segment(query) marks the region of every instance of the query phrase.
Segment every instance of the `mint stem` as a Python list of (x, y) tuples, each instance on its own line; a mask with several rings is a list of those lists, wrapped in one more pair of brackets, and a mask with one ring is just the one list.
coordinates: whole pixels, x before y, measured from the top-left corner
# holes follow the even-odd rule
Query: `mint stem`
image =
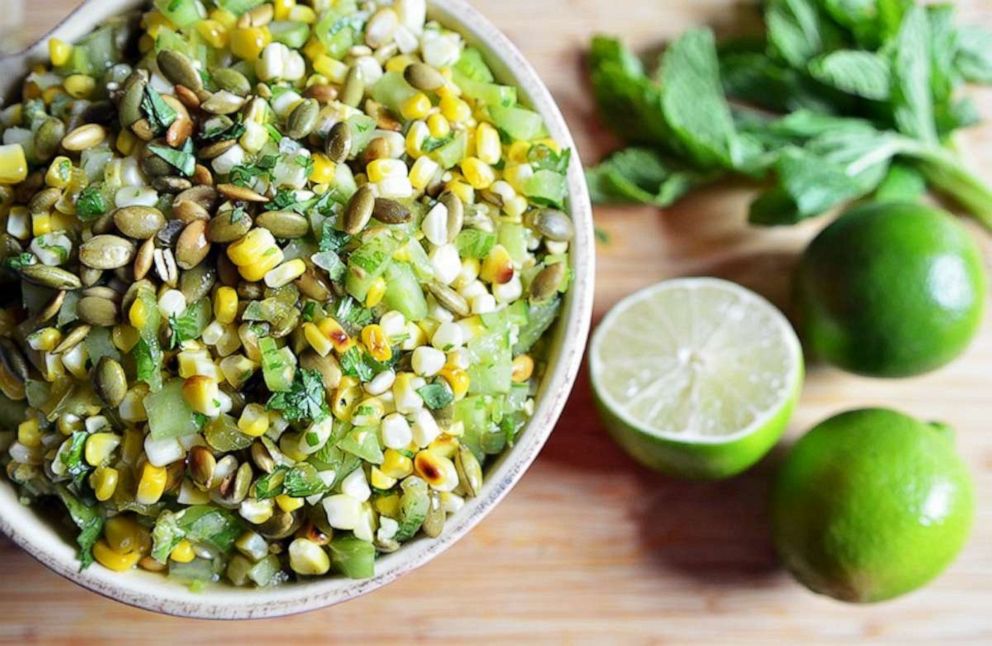
[(958, 158), (947, 150), (922, 147), (910, 153), (919, 161), (919, 167), (932, 185), (952, 198), (965, 208), (982, 224), (987, 228), (992, 229), (992, 188), (985, 182), (962, 164)]

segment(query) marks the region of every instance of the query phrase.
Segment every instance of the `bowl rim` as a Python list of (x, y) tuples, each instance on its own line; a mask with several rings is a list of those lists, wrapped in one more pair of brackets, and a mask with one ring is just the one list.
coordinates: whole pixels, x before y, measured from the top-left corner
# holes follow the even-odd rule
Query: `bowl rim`
[[(554, 332), (547, 373), (542, 380), (533, 415), (516, 445), (502, 454), (490, 470), (481, 495), (467, 501), (465, 507), (449, 519), (444, 533), (436, 539), (420, 538), (405, 544), (401, 550), (378, 558), (375, 577), (356, 581), (333, 576), (266, 589), (246, 589), (220, 585), (195, 594), (186, 586), (157, 574), (137, 570), (123, 574), (112, 572), (97, 564), (80, 573), (74, 545), (64, 539), (52, 526), (30, 508), (20, 504), (9, 480), (0, 480), (0, 530), (41, 563), (67, 579), (94, 592), (135, 607), (174, 616), (210, 619), (241, 619), (278, 617), (327, 607), (367, 594), (428, 563), (463, 537), (497, 505), (531, 465), (557, 423), (580, 369), (591, 323), (595, 273), (595, 246), (591, 205), (579, 156), (565, 120), (545, 84), (514, 44), (487, 19), (464, 0), (427, 0), (429, 16), (458, 31), (468, 42), (481, 47), (498, 76), (515, 85), (531, 107), (542, 115), (552, 137), (573, 152), (568, 175), (569, 209), (577, 231), (571, 245), (573, 279)], [(56, 36), (72, 41), (108, 16), (145, 4), (144, 0), (103, 0), (96, 11), (72, 14), (27, 51), (40, 56), (49, 37)]]

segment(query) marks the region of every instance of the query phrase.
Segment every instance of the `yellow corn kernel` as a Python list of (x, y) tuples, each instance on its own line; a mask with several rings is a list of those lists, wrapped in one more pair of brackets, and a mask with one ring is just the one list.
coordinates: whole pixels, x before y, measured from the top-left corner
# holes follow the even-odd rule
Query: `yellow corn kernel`
[(218, 406), (218, 400), (219, 390), (217, 382), (213, 379), (202, 375), (194, 375), (187, 378), (184, 382), (182, 388), (183, 397), (187, 404), (196, 412), (207, 415), (216, 413)]
[(102, 502), (110, 499), (115, 492), (119, 481), (119, 474), (118, 470), (111, 467), (101, 466), (95, 469), (89, 478), (89, 482), (97, 500)]
[(411, 185), (418, 191), (424, 191), (441, 169), (439, 164), (432, 159), (426, 156), (420, 156), (410, 169), (409, 177)]
[(535, 145), (542, 145), (550, 149), (556, 153), (561, 153), (561, 148), (557, 141), (549, 137), (537, 140), (532, 143)]
[(393, 478), (386, 475), (377, 467), (373, 466), (370, 471), (370, 476), (369, 481), (372, 487), (381, 490), (387, 490), (393, 487), (398, 482), (397, 478)]
[(216, 49), (224, 49), (228, 46), (229, 35), (228, 28), (217, 20), (208, 19), (196, 22), (196, 29), (199, 34), (207, 44)]
[(115, 347), (123, 352), (130, 352), (137, 343), (140, 338), (140, 334), (136, 328), (131, 325), (126, 324), (122, 324), (114, 327), (112, 331), (112, 340)]
[(488, 164), (476, 157), (469, 157), (461, 161), (460, 165), (464, 176), (467, 182), (475, 189), (485, 189), (492, 185), (496, 178), (495, 170)]
[(379, 468), (383, 474), (391, 478), (400, 479), (410, 475), (413, 471), (413, 461), (408, 457), (399, 451), (394, 449), (387, 449), (384, 453), (383, 462)]
[(283, 251), (278, 247), (274, 246), (265, 251), (259, 258), (255, 265), (246, 265), (238, 267), (239, 272), (244, 279), (250, 282), (254, 282), (261, 281), (267, 273), (276, 267), (283, 260)]
[(229, 259), (238, 267), (257, 263), (263, 255), (271, 248), (278, 248), (274, 237), (268, 229), (259, 227), (253, 229), (240, 239), (229, 245), (227, 251)]
[(385, 295), (387, 284), (384, 278), (380, 276), (374, 281), (370, 287), (365, 300), (365, 306), (368, 308), (373, 308), (380, 303)]
[(347, 76), (348, 70), (348, 65), (325, 54), (321, 53), (315, 57), (313, 64), (314, 70), (320, 74), (326, 77), (333, 82), (338, 84), (343, 83)]
[(239, 17), (232, 12), (222, 8), (218, 8), (213, 10), (209, 13), (208, 18), (219, 23), (230, 30), (236, 26)]
[(312, 156), (313, 164), (313, 168), (309, 176), (309, 180), (314, 183), (323, 184), (327, 184), (333, 181), (335, 177), (336, 165), (325, 155), (321, 153), (316, 153)]
[(462, 123), (469, 120), (472, 115), (471, 109), (467, 103), (461, 99), (450, 95), (442, 97), (439, 103), (441, 113), (449, 122), (458, 123)]
[(289, 20), (296, 22), (301, 22), (307, 24), (312, 24), (316, 22), (317, 16), (314, 10), (310, 7), (302, 5), (297, 5), (292, 7), (289, 14)]
[(56, 86), (52, 86), (42, 92), (42, 98), (46, 105), (50, 105), (60, 96), (66, 94), (61, 87)]
[(270, 424), (270, 420), (267, 411), (263, 405), (256, 403), (250, 403), (244, 407), (238, 421), (238, 428), (244, 433), (252, 437), (260, 437), (267, 432)]
[(50, 38), (48, 44), (50, 61), (54, 67), (61, 67), (68, 63), (73, 52), (73, 45), (57, 38)]
[(171, 551), (169, 555), (170, 559), (178, 563), (188, 563), (193, 561), (196, 557), (195, 551), (191, 543), (187, 539), (182, 539)]
[(333, 346), (329, 338), (314, 324), (310, 322), (307, 322), (302, 325), (304, 337), (313, 350), (323, 357), (327, 356), (333, 349)]
[(511, 217), (518, 218), (524, 214), (529, 207), (527, 199), (520, 195), (516, 195), (509, 200), (504, 202), (503, 209), (506, 214)]
[(304, 503), (303, 499), (298, 497), (294, 497), (284, 494), (276, 496), (275, 501), (278, 506), (286, 513), (290, 513), (302, 507)]
[(221, 286), (215, 293), (213, 303), (214, 316), (219, 323), (226, 325), (232, 323), (235, 319), (237, 315), (238, 305), (238, 296), (237, 292), (234, 288), (226, 286)]
[(528, 162), (528, 154), (531, 147), (531, 143), (524, 141), (515, 141), (509, 146), (508, 153), (508, 157), (510, 161), (520, 165)]
[(511, 378), (514, 383), (523, 383), (530, 379), (534, 370), (534, 361), (528, 354), (521, 354), (513, 359), (512, 364)]
[(280, 288), (290, 283), (303, 275), (306, 271), (306, 264), (300, 257), (287, 261), (277, 266), (264, 274), (265, 284), (269, 287), (275, 289)]
[(50, 352), (58, 345), (62, 338), (62, 334), (57, 328), (51, 327), (46, 327), (32, 334), (28, 338), (29, 344), (33, 349), (46, 352)]
[(474, 188), (468, 183), (457, 178), (454, 178), (447, 182), (445, 186), (446, 190), (454, 194), (465, 204), (475, 204), (475, 197)]
[(400, 113), (403, 118), (407, 120), (412, 120), (425, 118), (433, 107), (428, 96), (422, 92), (418, 92), (400, 103)]
[(502, 154), (500, 137), (498, 131), (491, 125), (487, 123), (482, 123), (476, 128), (475, 137), (476, 154), (481, 161), (491, 165), (499, 162)]
[(147, 462), (142, 468), (136, 495), (136, 501), (141, 504), (153, 504), (159, 501), (164, 491), (167, 478), (167, 470), (163, 467), (156, 467)]
[(121, 514), (108, 519), (104, 527), (104, 537), (109, 548), (116, 552), (123, 554), (134, 553), (143, 554), (148, 552), (151, 547), (151, 540), (150, 533), (136, 521), (132, 515)]
[(366, 168), (366, 173), (370, 182), (379, 182), (388, 178), (407, 177), (407, 168), (403, 161), (395, 159), (384, 158), (382, 159), (377, 159), (368, 164)]
[(121, 438), (117, 434), (101, 432), (91, 434), (86, 440), (84, 451), (84, 457), (87, 463), (93, 466), (99, 466), (108, 459), (121, 443)]
[(170, 29), (174, 29), (174, 26), (170, 19), (168, 18), (161, 12), (156, 10), (152, 10), (142, 15), (141, 25), (147, 30), (152, 29), (161, 29), (162, 27), (166, 27)]
[(456, 438), (445, 433), (440, 436), (432, 442), (426, 449), (436, 454), (453, 460), (459, 448), (459, 442)]
[(427, 120), (427, 125), (431, 136), (435, 138), (442, 138), (447, 136), (451, 131), (450, 123), (444, 115), (438, 113), (430, 116)]
[(266, 46), (271, 43), (271, 34), (267, 28), (261, 27), (248, 27), (244, 28), (235, 28), (230, 34), (230, 51), (237, 57), (249, 61), (257, 60)]
[(88, 98), (92, 93), (96, 86), (96, 82), (94, 78), (84, 74), (74, 74), (67, 77), (63, 82), (63, 86), (68, 94), (72, 97), (78, 99)]
[(408, 54), (399, 54), (387, 60), (384, 69), (388, 72), (402, 73), (409, 65), (417, 61), (414, 57)]
[(361, 390), (356, 379), (350, 376), (343, 376), (332, 398), (332, 412), (335, 417), (344, 421), (349, 421), (360, 396), (361, 396)]
[(380, 362), (384, 362), (389, 361), (392, 357), (392, 350), (389, 343), (389, 339), (380, 325), (376, 324), (371, 324), (366, 326), (362, 329), (361, 336), (363, 344), (373, 358)]
[(331, 317), (326, 317), (317, 324), (318, 329), (329, 339), (337, 352), (341, 355), (348, 350), (354, 345), (355, 341), (351, 339), (345, 330), (336, 320)]
[(458, 368), (453, 368), (447, 366), (440, 371), (439, 375), (445, 379), (451, 388), (456, 400), (460, 400), (467, 394), (470, 383), (470, 378), (466, 370)]
[(23, 149), (20, 144), (9, 144), (5, 145), (0, 145), (0, 184), (16, 184), (22, 182), (27, 177), (28, 169), (26, 157)]
[(399, 517), (400, 509), (400, 496), (397, 494), (389, 494), (391, 495), (377, 497), (373, 504), (377, 512), (384, 516), (395, 519)]
[(38, 420), (33, 417), (27, 419), (19, 424), (17, 434), (18, 442), (29, 448), (37, 448), (41, 446), (41, 434)]
[(508, 282), (513, 278), (514, 272), (513, 261), (507, 249), (502, 245), (494, 245), (484, 260), (479, 275), (480, 279), (491, 284), (504, 284)]
[(296, 6), (296, 0), (275, 0), (272, 2), (274, 13), (274, 19), (278, 21), (289, 20), (290, 11)]
[(71, 176), (73, 166), (71, 160), (64, 156), (59, 156), (52, 160), (45, 177), (45, 181), (47, 186), (55, 188), (64, 189), (69, 183)]
[(315, 62), (320, 56), (326, 55), (327, 50), (323, 43), (318, 39), (312, 36), (302, 49), (303, 54), (316, 65)]
[(104, 540), (98, 540), (93, 547), (93, 555), (96, 561), (105, 567), (113, 571), (120, 572), (126, 571), (134, 567), (142, 557), (141, 553), (135, 552), (124, 554), (118, 553), (110, 548)]
[(450, 491), (457, 486), (458, 478), (456, 467), (450, 459), (430, 449), (419, 451), (414, 460), (415, 473), (429, 484), (433, 490)]
[[(121, 458), (127, 464), (135, 464), (143, 451), (143, 447), (144, 437), (142, 431), (135, 428), (129, 428), (124, 431), (121, 452)], [(140, 394), (140, 399), (143, 400), (145, 394)]]
[(148, 309), (143, 299), (136, 298), (129, 309), (129, 320), (132, 326), (139, 329), (143, 328), (147, 323), (149, 314)]

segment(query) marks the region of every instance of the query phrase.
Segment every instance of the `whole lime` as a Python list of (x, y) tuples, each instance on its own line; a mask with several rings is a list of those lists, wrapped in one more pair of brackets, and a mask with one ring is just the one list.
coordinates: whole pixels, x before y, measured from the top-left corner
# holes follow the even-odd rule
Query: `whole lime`
[(906, 377), (933, 370), (953, 360), (966, 348), (980, 326), (985, 300), (985, 278), (980, 251), (967, 232), (950, 214), (918, 204), (886, 203), (860, 206), (841, 216), (817, 236), (803, 254), (798, 273), (798, 290), (804, 340), (815, 354), (838, 367), (867, 376)]
[(873, 602), (889, 599), (920, 587), (938, 575), (955, 558), (967, 539), (974, 512), (972, 485), (968, 471), (954, 449), (952, 433), (946, 426), (924, 423), (897, 412), (884, 409), (867, 409), (842, 413), (819, 424), (798, 441), (787, 456), (773, 488), (771, 509), (773, 537), (784, 564), (800, 582), (816, 592), (850, 602)]

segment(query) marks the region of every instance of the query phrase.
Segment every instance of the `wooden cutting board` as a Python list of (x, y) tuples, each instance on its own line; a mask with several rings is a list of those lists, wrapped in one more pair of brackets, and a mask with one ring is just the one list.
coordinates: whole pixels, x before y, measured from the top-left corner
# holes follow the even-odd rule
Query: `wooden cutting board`
[[(765, 503), (772, 458), (745, 476), (721, 483), (682, 483), (641, 469), (615, 447), (597, 421), (585, 376), (580, 377), (562, 420), (540, 458), (510, 496), (468, 537), (425, 568), (361, 600), (301, 616), (256, 622), (214, 623), (161, 617), (106, 600), (57, 577), (4, 539), (0, 539), (0, 640), (21, 643), (39, 641), (211, 642), (236, 644), (266, 639), (291, 643), (338, 641), (559, 642), (818, 642), (848, 640), (943, 642), (992, 642), (992, 316), (979, 339), (962, 359), (938, 373), (911, 380), (884, 382), (856, 378), (813, 366), (800, 408), (789, 429), (792, 437), (833, 412), (864, 405), (886, 405), (955, 425), (959, 446), (976, 476), (979, 504), (973, 538), (957, 562), (930, 587), (892, 603), (857, 608), (817, 597), (795, 584), (777, 565), (767, 534)], [(597, 318), (626, 293), (664, 278), (686, 275), (714, 275), (736, 280), (785, 305), (789, 273), (798, 251), (823, 222), (782, 230), (754, 230), (745, 224), (746, 187), (727, 187), (694, 197), (665, 212), (645, 208), (597, 210), (597, 224), (609, 238), (599, 248)], [(708, 24), (725, 33), (755, 23), (754, 2), (727, 0), (480, 0), (474, 3), (512, 38), (539, 70), (569, 119), (582, 159), (592, 162), (615, 145), (595, 116), (582, 73), (581, 55), (591, 35), (600, 32), (624, 34), (636, 47), (654, 47), (690, 26)], [(38, 34), (76, 3), (72, 0), (28, 2), (28, 32)], [(978, 168), (992, 178), (992, 127), (974, 130), (963, 139)], [(964, 20), (992, 27), (992, 2), (965, 0), (958, 3)], [(992, 236), (975, 228), (988, 257), (992, 257)], [(979, 94), (984, 113), (992, 120), (992, 93)]]

